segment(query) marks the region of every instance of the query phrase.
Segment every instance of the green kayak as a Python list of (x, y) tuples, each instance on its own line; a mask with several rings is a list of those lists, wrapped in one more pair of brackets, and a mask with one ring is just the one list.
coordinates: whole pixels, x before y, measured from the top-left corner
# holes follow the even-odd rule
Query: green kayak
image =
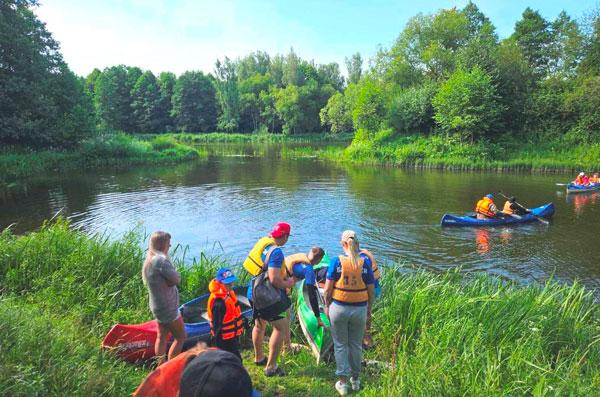
[[(321, 314), (321, 319), (325, 327), (319, 327), (316, 319), (309, 302), (308, 292), (304, 285), (304, 280), (299, 283), (297, 303), (297, 315), (303, 332), (313, 353), (317, 359), (317, 364), (323, 361), (328, 361), (333, 352), (333, 342), (329, 328), (330, 326), (329, 320), (324, 312), (324, 303), (322, 295), (323, 293), (322, 285), (319, 285), (318, 291), (319, 291), (318, 297)], [(321, 262), (314, 267), (315, 271), (319, 269), (327, 266), (329, 262), (329, 258), (325, 255)]]

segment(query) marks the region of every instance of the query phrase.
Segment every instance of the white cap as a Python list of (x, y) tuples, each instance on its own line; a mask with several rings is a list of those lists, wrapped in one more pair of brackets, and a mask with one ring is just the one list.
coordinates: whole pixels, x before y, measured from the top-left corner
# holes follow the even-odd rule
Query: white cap
[(584, 172), (580, 172), (579, 175), (579, 176), (583, 176), (586, 174)]

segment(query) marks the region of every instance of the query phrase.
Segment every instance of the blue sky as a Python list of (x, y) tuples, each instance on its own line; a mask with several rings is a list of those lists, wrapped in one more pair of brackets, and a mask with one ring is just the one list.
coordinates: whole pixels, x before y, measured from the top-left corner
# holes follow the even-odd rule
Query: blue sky
[[(41, 0), (41, 6), (35, 11), (60, 43), (65, 60), (77, 74), (86, 75), (95, 67), (102, 68), (118, 64), (134, 65), (157, 73), (167, 70), (179, 74), (186, 70), (212, 71), (217, 58), (236, 58), (257, 50), (267, 51), (271, 55), (288, 52), (291, 47), (304, 59), (313, 59), (318, 63), (338, 62), (345, 73), (344, 58), (358, 51), (367, 59), (375, 54), (379, 45), (387, 48), (394, 42), (408, 20), (419, 12), (427, 14), (443, 8), (462, 8), (468, 1), (425, 0), (401, 1), (373, 0), (369, 1), (347, 0), (263, 1), (241, 0), (202, 1), (198, 0)], [(539, 10), (546, 19), (554, 19), (563, 8), (574, 18), (579, 18), (599, 4), (597, 0), (557, 1), (481, 0), (474, 2), (493, 22), (501, 39), (509, 35), (526, 6)]]

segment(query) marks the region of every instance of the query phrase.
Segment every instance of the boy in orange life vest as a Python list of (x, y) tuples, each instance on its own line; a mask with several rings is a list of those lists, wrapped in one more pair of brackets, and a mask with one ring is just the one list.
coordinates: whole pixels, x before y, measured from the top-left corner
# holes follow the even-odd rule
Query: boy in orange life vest
[(493, 194), (488, 194), (477, 202), (476, 206), (475, 211), (477, 215), (477, 219), (486, 219), (495, 218), (499, 212), (493, 201)]
[(239, 305), (237, 303), (237, 297), (232, 288), (233, 282), (237, 281), (237, 277), (233, 274), (231, 270), (226, 268), (221, 268), (209, 285), (210, 296), (207, 303), (207, 312), (210, 322), (212, 339), (216, 347), (234, 354), (241, 360), (242, 360), (239, 350), (239, 336), (244, 332), (244, 322)]

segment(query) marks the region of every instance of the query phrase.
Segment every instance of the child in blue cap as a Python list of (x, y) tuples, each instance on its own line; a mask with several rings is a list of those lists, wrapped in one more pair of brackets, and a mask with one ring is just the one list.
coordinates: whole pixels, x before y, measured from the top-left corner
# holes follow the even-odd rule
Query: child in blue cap
[(236, 295), (233, 289), (233, 283), (238, 280), (234, 273), (228, 268), (222, 268), (217, 271), (216, 277), (210, 282), (209, 286), (210, 296), (207, 303), (207, 313), (210, 321), (212, 340), (214, 345), (220, 349), (231, 352), (241, 360), (241, 356), (239, 350), (239, 338), (244, 331), (244, 321)]

